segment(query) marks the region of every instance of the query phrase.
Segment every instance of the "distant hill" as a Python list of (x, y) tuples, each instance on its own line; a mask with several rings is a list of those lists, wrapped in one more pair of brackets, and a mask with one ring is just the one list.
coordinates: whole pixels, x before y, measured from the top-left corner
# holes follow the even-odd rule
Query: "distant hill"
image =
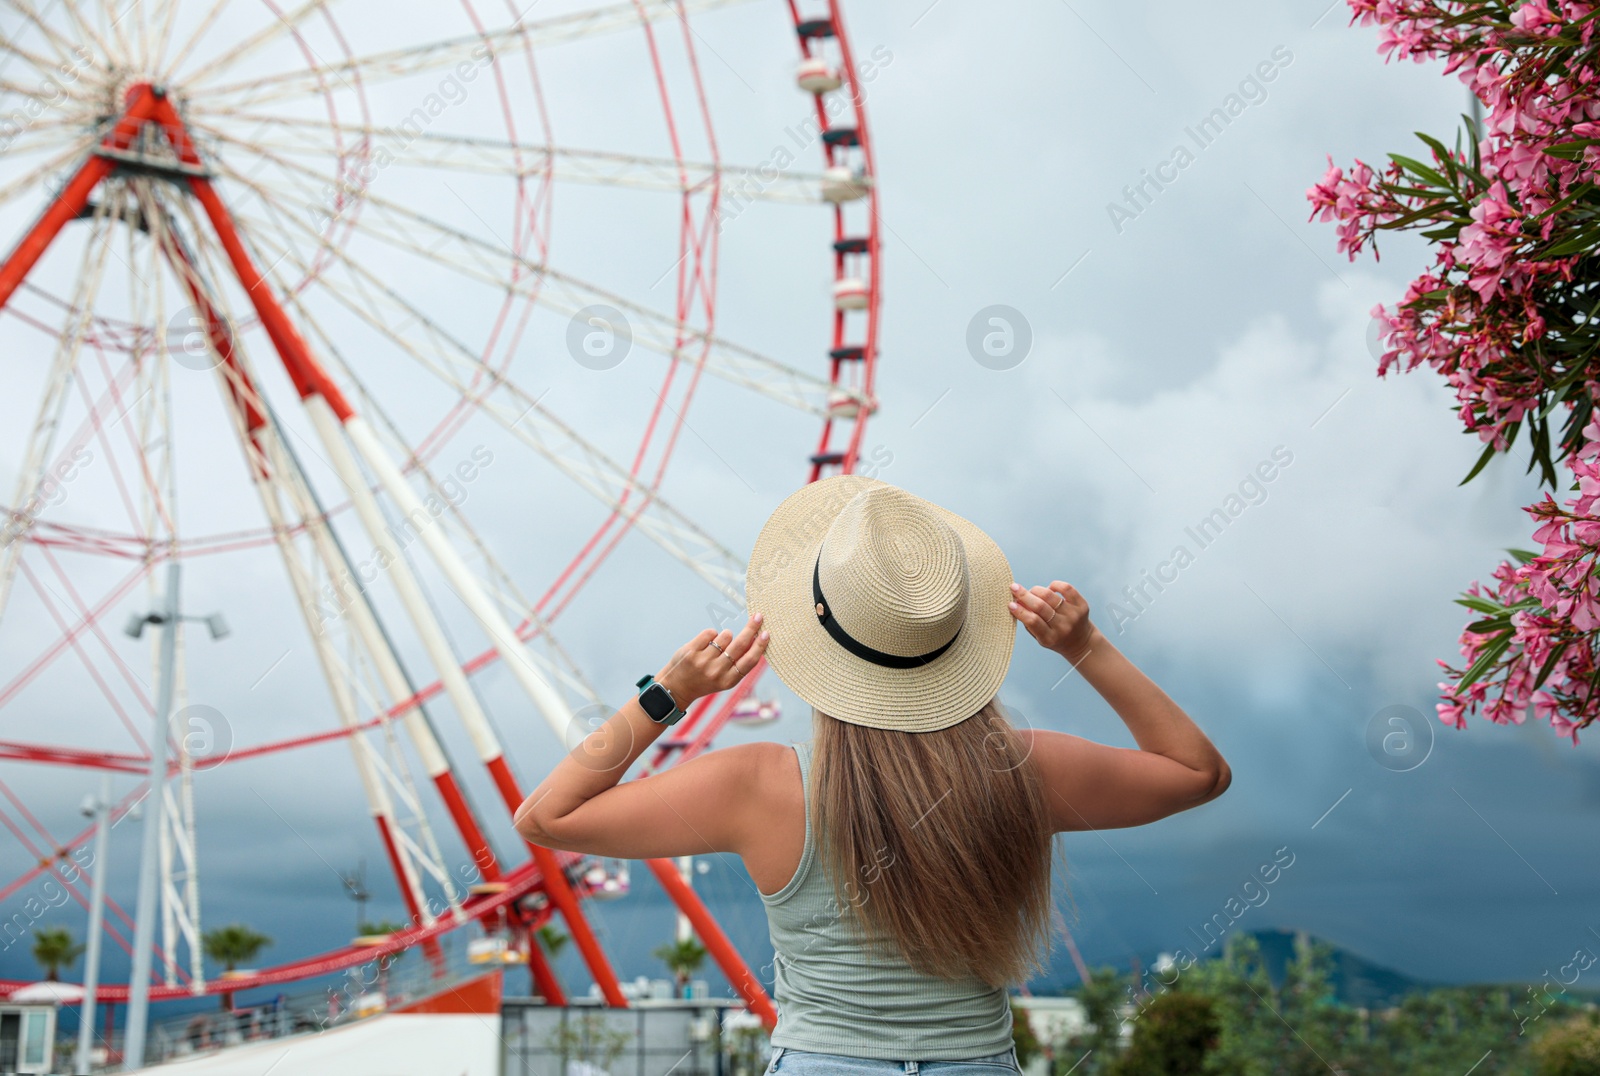
[[(1518, 989), (1524, 984), (1452, 984), (1418, 979), (1371, 961), (1328, 940), (1290, 930), (1261, 930), (1246, 933), (1257, 942), (1269, 977), (1276, 987), (1284, 981), (1287, 966), (1294, 958), (1297, 933), (1322, 941), (1331, 947), (1332, 972), (1329, 979), (1336, 998), (1340, 1003), (1351, 1007), (1381, 1010), (1398, 1004), (1409, 995), (1448, 986), (1489, 985)], [(1035, 987), (1035, 993), (1070, 992), (1077, 987), (1076, 976), (1069, 972), (1070, 978), (1055, 987)], [(1600, 991), (1575, 985), (1565, 991), (1574, 996), (1600, 999)], [(1214, 959), (1220, 954), (1215, 952), (1206, 959)], [(1123, 967), (1117, 970), (1126, 973), (1130, 969)]]
[[(1333, 970), (1330, 977), (1335, 996), (1340, 1003), (1353, 1007), (1380, 1009), (1391, 1007), (1409, 994), (1426, 991), (1443, 984), (1416, 979), (1368, 960), (1326, 939), (1318, 939), (1331, 946)], [(1287, 966), (1295, 956), (1296, 931), (1271, 929), (1244, 933), (1257, 941), (1268, 975), (1276, 988), (1283, 982)], [(1038, 994), (1071, 993), (1079, 986), (1078, 977), (1070, 968), (1062, 969), (1058, 964), (1051, 969), (1056, 974), (1046, 981), (1033, 983), (1033, 992)], [(1156, 954), (1140, 954), (1141, 965), (1147, 969), (1154, 966)], [(1202, 957), (1202, 961), (1220, 958), (1221, 951), (1220, 946)], [(1116, 969), (1125, 975), (1132, 969), (1120, 964)]]
[[(1332, 985), (1339, 1001), (1348, 1006), (1382, 1010), (1395, 1005), (1408, 994), (1429, 990), (1442, 984), (1415, 979), (1389, 968), (1374, 963), (1329, 941), (1333, 949)], [(1287, 964), (1293, 959), (1296, 932), (1279, 930), (1262, 930), (1249, 933), (1258, 942), (1269, 976), (1275, 985), (1282, 984)]]

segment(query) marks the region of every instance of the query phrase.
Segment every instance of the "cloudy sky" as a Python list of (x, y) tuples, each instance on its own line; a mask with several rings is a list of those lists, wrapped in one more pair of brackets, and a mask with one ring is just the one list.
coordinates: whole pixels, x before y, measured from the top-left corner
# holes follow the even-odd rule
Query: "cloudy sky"
[[(1021, 582), (1073, 581), (1105, 633), (1192, 714), (1231, 762), (1235, 781), (1221, 801), (1148, 828), (1064, 837), (1071, 932), (1091, 965), (1200, 946), (1194, 933), (1275, 853), (1294, 863), (1233, 929), (1304, 928), (1414, 977), (1443, 981), (1535, 979), (1596, 939), (1590, 914), (1600, 869), (1578, 850), (1600, 807), (1595, 762), (1544, 727), (1446, 729), (1431, 717), (1441, 658), (1452, 659), (1464, 611), (1451, 600), (1529, 535), (1522, 508), (1538, 495), (1519, 458), (1501, 459), (1460, 487), (1478, 452), (1430, 372), (1376, 379), (1369, 310), (1398, 297), (1429, 255), (1411, 236), (1383, 240), (1381, 263), (1336, 255), (1331, 224), (1308, 222), (1304, 190), (1335, 162), (1412, 152), (1417, 129), (1451, 140), (1467, 95), (1433, 66), (1384, 64), (1372, 28), (1348, 27), (1344, 5), (1233, 2), (1221, 8), (1057, 0), (995, 5), (913, 0), (847, 10), (857, 56), (879, 58), (868, 96), (884, 229), (881, 403), (865, 438), (882, 477), (965, 515), (996, 537)], [(345, 748), (335, 743), (204, 772), (196, 780), (206, 922), (246, 921), (274, 936), (278, 960), (342, 944), (355, 917), (336, 875), (367, 859), (376, 916), (400, 916)], [(216, 645), (190, 636), (189, 701), (216, 709), (226, 742), (242, 746), (330, 728), (337, 722), (275, 554), (263, 548), (187, 561), (184, 600), (193, 612), (225, 611), (236, 632)], [(663, 495), (737, 554), (803, 476), (816, 420), (708, 377), (685, 418)], [(718, 332), (796, 367), (821, 373), (827, 343), (831, 224), (821, 207), (758, 203), (722, 228)], [(601, 566), (555, 630), (598, 698), (613, 703), (702, 625), (716, 593), (637, 533)], [(487, 420), (474, 419), (430, 458), (444, 472), (482, 447), (494, 457), (467, 488), (462, 510), (524, 594), (541, 595), (603, 516), (595, 502)], [(694, 38), (722, 159), (758, 165), (792, 143), (809, 105), (793, 84), (794, 47), (781, 5), (746, 3), (697, 16)], [(677, 200), (658, 193), (558, 183), (550, 223), (549, 264), (648, 306), (671, 309)], [(545, 50), (538, 61), (552, 137), (561, 146), (645, 155), (671, 152), (642, 36), (636, 31)], [(509, 367), (518, 384), (617, 458), (629, 459), (659, 388), (662, 361), (641, 346), (608, 371), (582, 367), (565, 350), (566, 315), (545, 310), (532, 319)], [(172, 367), (184, 532), (200, 535), (262, 527), (262, 516), (209, 377)], [(0, 738), (134, 750), (130, 734), (72, 656), (0, 710)], [(514, 243), (506, 184), (403, 155), (371, 180), (373, 192), (486, 242)], [(413, 445), (444, 412), (439, 385), (310, 286), (348, 369)], [(1023, 635), (1002, 696), (1030, 723), (1124, 745), (1132, 740), (1094, 692)], [(345, 249), (479, 347), (501, 302), (494, 288), (358, 233)], [(0, 320), (11, 391), (0, 405), (0, 490), (13, 489), (51, 352), (49, 338), (11, 316)], [(527, 785), (553, 763), (560, 746), (501, 667), (475, 680)], [(635, 872), (636, 896), (597, 913), (624, 976), (659, 973), (648, 953), (672, 928), (653, 882)], [(58, 837), (74, 830), (92, 773), (0, 764), (0, 777)], [(738, 865), (714, 858), (698, 883), (755, 965), (769, 958), (760, 907)], [(333, 476), (257, 330), (242, 335), (313, 485), (338, 504)], [(44, 599), (22, 581), (0, 626), (0, 668), (10, 681), (53, 631)], [(61, 520), (128, 529), (110, 467), (87, 467), (57, 509)], [(358, 54), (464, 31), (459, 13), (433, 26), (338, 15)], [(1018, 363), (981, 365), (967, 341), (999, 305), (1029, 349)], [(93, 653), (130, 706), (149, 680), (147, 654), (119, 636)], [(493, 136), (505, 113), (480, 83), (437, 129)], [(39, 267), (40, 285), (70, 296), (88, 225), (75, 225)], [(806, 739), (809, 713), (769, 674), (758, 693), (783, 702), (782, 721), (724, 737)], [(440, 80), (437, 74), (373, 88), (373, 123), (397, 122)], [(668, 49), (684, 156), (704, 160), (708, 140)], [(486, 817), (493, 802), (447, 704), (434, 714)], [(1123, 594), (1185, 544), (1194, 556), (1164, 589), (1137, 608)], [(435, 577), (423, 570), (459, 650), (476, 654), (483, 640)], [(117, 827), (111, 891), (131, 908), (137, 833)], [(1405, 770), (1368, 744), (1396, 715), (1419, 738)], [(220, 189), (243, 217), (268, 221), (272, 196), (224, 178)], [(1248, 505), (1203, 549), (1188, 529), (1239, 493)], [(538, 130), (525, 65), (506, 96), (523, 132)], [(40, 192), (0, 204), (6, 234), (17, 235), (43, 204)], [(1203, 146), (1188, 132), (1236, 93), (1243, 107)], [(100, 594), (118, 572), (85, 556), (63, 570)], [(1129, 215), (1124, 190), (1153, 174), (1174, 177)], [(113, 262), (102, 303), (118, 311), (127, 282)], [(20, 845), (0, 843), (7, 879), (32, 860)], [(17, 945), (0, 954), (0, 975), (31, 974)], [(357, 558), (369, 549), (346, 511), (337, 525)], [(259, 27), (260, 13), (240, 11), (218, 40)], [(279, 71), (299, 61), (269, 48), (250, 62)], [(242, 172), (262, 162), (225, 142), (218, 151)], [(114, 607), (113, 625), (147, 599), (138, 588)], [(403, 631), (398, 645), (420, 676), (427, 662)], [(1072, 982), (1061, 954), (1043, 984)], [(796, 154), (796, 172), (817, 168), (814, 145)], [(431, 804), (448, 860), (462, 858)], [(502, 815), (493, 813), (501, 852), (514, 847)], [(269, 165), (257, 182), (289, 182)], [(82, 924), (75, 907), (49, 919)]]

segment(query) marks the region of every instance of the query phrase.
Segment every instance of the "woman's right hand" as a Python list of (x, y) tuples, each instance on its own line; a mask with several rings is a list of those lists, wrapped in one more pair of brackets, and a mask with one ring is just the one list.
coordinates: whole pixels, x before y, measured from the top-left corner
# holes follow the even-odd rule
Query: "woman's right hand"
[(1012, 614), (1043, 647), (1058, 653), (1075, 665), (1091, 649), (1098, 630), (1089, 619), (1088, 601), (1070, 584), (1057, 580), (1046, 586), (1026, 588), (1015, 582), (1011, 583), (1012, 597), (1009, 607)]

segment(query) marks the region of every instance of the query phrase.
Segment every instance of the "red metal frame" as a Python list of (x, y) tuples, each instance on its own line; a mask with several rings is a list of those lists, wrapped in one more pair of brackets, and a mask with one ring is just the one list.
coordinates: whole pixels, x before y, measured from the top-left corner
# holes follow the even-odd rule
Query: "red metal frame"
[[(67, 222), (77, 217), (95, 186), (115, 169), (115, 162), (109, 157), (93, 154), (64, 187), (0, 268), (0, 309), (7, 304), (11, 296)], [(102, 141), (101, 147), (115, 151), (125, 151), (134, 137), (154, 113), (154, 97), (149, 92), (136, 90), (130, 93), (123, 116)]]
[[(342, 423), (356, 414), (278, 303), (273, 291), (247, 252), (229, 213), (207, 178), (192, 174), (187, 177), (190, 189), (201, 203), (236, 274), (302, 399), (320, 395)], [(530, 845), (550, 899), (561, 912), (591, 972), (610, 1005), (625, 1007), (627, 1003), (610, 963), (598, 943), (553, 852)], [(181, 161), (198, 168), (202, 162), (172, 104), (162, 94), (150, 111), (151, 121), (160, 124)], [(491, 772), (504, 795), (509, 774), (500, 758), (501, 767), (491, 766)], [(475, 825), (471, 828), (478, 846), (487, 851), (487, 844)], [(559, 987), (552, 974), (542, 985), (559, 994)], [(141, 84), (132, 91), (154, 94), (150, 86)], [(520, 795), (508, 808), (514, 812), (521, 801)]]
[[(299, 394), (322, 396), (342, 422), (355, 413), (259, 274), (225, 206), (202, 170), (199, 156), (171, 102), (150, 84), (136, 84), (127, 92), (124, 114), (102, 141), (101, 150), (126, 151), (146, 124), (159, 125), (183, 161), (197, 171), (187, 178)], [(525, 931), (535, 922), (518, 912), (522, 897), (542, 888), (567, 920), (597, 982), (613, 1005), (625, 1003), (564, 871), (564, 858), (535, 847), (534, 861), (506, 874), (498, 864), (452, 773), (447, 770), (434, 780), (449, 813), (485, 879), (505, 886), (493, 897), (476, 895), (467, 902), (475, 919), (507, 915)], [(859, 336), (852, 335), (852, 317), (836, 310), (829, 378), (836, 387), (851, 384), (870, 401), (857, 414), (842, 448), (834, 448), (836, 416), (826, 417), (807, 480), (854, 470), (872, 401), (881, 295), (878, 195), (875, 181), (865, 196), (868, 219), (864, 235), (848, 232), (843, 204), (835, 207), (835, 239), (864, 241), (864, 249), (848, 255), (836, 249), (835, 276), (846, 273), (847, 257), (867, 258), (869, 301)], [(111, 154), (96, 151), (62, 189), (0, 268), (0, 309), (4, 307), (66, 223), (80, 215), (96, 185), (118, 167)], [(687, 322), (698, 304), (709, 334), (714, 314), (716, 186), (700, 220), (686, 191), (680, 240), (686, 256), (679, 274), (676, 315)], [(770, 1028), (775, 1018), (771, 1003), (706, 909), (670, 862), (649, 861), (652, 872), (692, 923), (729, 979)], [(867, 176), (875, 176), (863, 96), (836, 0), (829, 0), (826, 20), (802, 20), (796, 0), (787, 0), (803, 56), (818, 55), (818, 40), (834, 37), (853, 107), (854, 135)], [(553, 620), (649, 504), (646, 498), (613, 511), (534, 608)], [(718, 703), (702, 699), (669, 738), (659, 741), (644, 771), (651, 772), (704, 751), (760, 675), (761, 667)], [(310, 977), (426, 940), (450, 926), (443, 920), (427, 931), (405, 931), (386, 948), (351, 948), (264, 971), (255, 980), (229, 980), (227, 990)], [(0, 741), (0, 757), (142, 773), (142, 756)], [(266, 419), (246, 392), (225, 325), (204, 294), (190, 290), (219, 354), (235, 375), (234, 400), (248, 433), (262, 427)], [(232, 754), (236, 759), (340, 737), (371, 727), (439, 694), (435, 683), (396, 703), (387, 715), (347, 729), (256, 746)], [(58, 538), (40, 538), (39, 544), (116, 554), (122, 536), (82, 527), (61, 527)], [(529, 965), (541, 994), (555, 1003), (565, 998), (536, 941), (529, 939)], [(653, 30), (644, 24), (674, 152), (682, 156)], [(489, 763), (496, 786), (513, 812), (522, 798), (503, 757)], [(687, 408), (678, 408), (648, 489), (659, 483)], [(519, 187), (519, 205), (540, 248), (546, 241), (536, 217), (549, 211), (546, 196), (525, 207)], [(112, 345), (140, 327), (96, 321), (93, 342)], [(211, 539), (208, 552), (261, 544), (261, 536), (242, 534)], [(139, 569), (92, 610), (80, 609), (87, 624), (144, 575)], [(637, 479), (661, 414), (656, 407), (630, 472)], [(717, 153), (697, 68), (693, 81), (713, 156)], [(82, 632), (65, 628), (62, 641), (33, 664), (43, 666)], [(687, 403), (703, 366), (703, 352), (693, 364), (683, 398)], [(470, 673), (497, 659), (492, 649), (464, 663)], [(819, 96), (816, 109), (821, 132), (833, 131)], [(158, 988), (154, 996), (189, 996), (189, 987)], [(677, 366), (673, 361), (659, 395), (663, 406)], [(126, 987), (104, 987), (107, 1001), (123, 1000)], [(538, 632), (531, 617), (517, 629), (525, 640)], [(840, 151), (824, 139), (824, 158), (832, 166)], [(12, 694), (32, 677), (27, 670), (3, 691)], [(17, 885), (54, 866), (45, 859)], [(686, 23), (683, 29), (693, 67), (693, 48)], [(465, 418), (448, 415), (441, 428)], [(0, 983), (0, 997), (17, 984)]]
[[(225, 207), (206, 178), (191, 174), (187, 182), (203, 206), (239, 278), (302, 398), (320, 394), (343, 423), (355, 413), (311, 351), (279, 304), (244, 247)], [(562, 914), (578, 948), (609, 1005), (625, 1007), (628, 1001), (553, 851), (529, 843), (534, 860), (545, 878), (545, 890)], [(717, 929), (723, 944), (713, 955), (753, 1011), (772, 1011), (769, 999), (742, 959)], [(161, 124), (182, 161), (197, 167), (202, 164), (172, 104), (162, 95), (151, 110), (152, 121)], [(524, 798), (502, 755), (487, 764), (509, 811), (514, 814)], [(691, 921), (715, 922), (693, 889), (684, 887), (671, 893), (676, 904)], [(659, 876), (658, 861), (651, 861), (651, 869)]]
[[(260, 406), (261, 394), (238, 358), (232, 332), (223, 316), (200, 283), (194, 259), (175, 237), (174, 246), (165, 252), (193, 304), (201, 311), (209, 343), (226, 368), (229, 399), (248, 437), (253, 437), (268, 422)], [(464, 843), (486, 881), (497, 881), (502, 874), (484, 835), (467, 807), (453, 773), (448, 769), (431, 776)], [(390, 866), (394, 872), (411, 922), (424, 922), (424, 911), (407, 879), (403, 861), (387, 820), (380, 816), (375, 818)], [(266, 476), (267, 459), (259, 450), (249, 462), (257, 469), (258, 477)], [(426, 954), (437, 962), (440, 951), (435, 941), (424, 942)]]
[[(865, 108), (865, 98), (837, 0), (828, 0), (826, 19), (805, 19), (799, 11), (798, 0), (786, 0), (804, 58), (821, 55), (817, 42), (830, 37), (837, 42), (843, 83), (840, 92), (850, 93), (855, 143), (861, 153), (865, 175), (873, 180), (865, 197), (868, 218), (864, 235), (851, 235), (846, 222), (844, 204), (835, 205), (835, 279), (846, 276), (847, 255), (836, 245), (850, 239), (865, 240), (865, 250), (855, 256), (868, 259), (868, 302), (858, 344), (853, 342), (851, 319), (846, 311), (835, 309), (829, 380), (834, 386), (845, 387), (847, 366), (860, 363), (860, 374), (855, 386), (869, 401), (861, 406), (842, 450), (832, 448), (834, 416), (825, 419), (816, 450), (812, 457), (808, 481), (813, 482), (830, 473), (852, 473), (859, 456), (868, 418), (872, 408), (881, 300), (880, 220), (875, 167)], [(839, 129), (832, 127), (821, 95), (816, 96), (816, 111), (826, 165), (836, 165), (841, 151), (825, 136)], [(859, 357), (843, 358), (844, 353), (854, 354), (859, 348)]]
[[(321, 395), (342, 423), (354, 416), (354, 409), (310, 350), (249, 255), (229, 213), (204, 172), (203, 163), (173, 105), (159, 87), (140, 82), (128, 89), (125, 113), (0, 267), (0, 305), (2, 309), (67, 222), (79, 216), (97, 184), (116, 169), (115, 153), (126, 151), (146, 124), (160, 128), (184, 166), (187, 184), (203, 209), (301, 399)], [(565, 920), (609, 1004), (628, 1004), (555, 852), (532, 845), (533, 862), (503, 878), (507, 888), (496, 896), (469, 901), (474, 917), (488, 916), (542, 886)], [(430, 948), (436, 935), (454, 925), (446, 917), (423, 929), (413, 907), (414, 928), (400, 933), (383, 946), (351, 948), (270, 969), (249, 977), (208, 984), (208, 992), (230, 991), (324, 974), (418, 943)], [(679, 881), (667, 891), (693, 923), (737, 990), (770, 1027), (777, 1020), (768, 997), (691, 888), (682, 884), (670, 862), (650, 861), (652, 872)], [(247, 431), (258, 429), (266, 420), (243, 389), (249, 383), (238, 365), (224, 320), (187, 273), (179, 272), (206, 316), (207, 333), (236, 378), (233, 392)], [(122, 769), (126, 758), (21, 745), (9, 745), (12, 756)], [(449, 792), (442, 788), (448, 807), (469, 847), (487, 853), (488, 846), (453, 781)], [(532, 970), (547, 1001), (565, 1000), (561, 987), (534, 944), (528, 953)], [(489, 762), (491, 775), (512, 813), (523, 798), (502, 756)], [(127, 987), (107, 984), (101, 994), (108, 1003), (125, 999)], [(193, 993), (187, 987), (155, 988), (152, 998), (187, 996)], [(21, 984), (0, 981), (0, 995)], [(393, 845), (380, 821), (387, 848), (394, 859)], [(489, 856), (488, 870), (500, 871)]]
[(684, 913), (708, 953), (716, 961), (735, 989), (745, 999), (750, 1010), (758, 1016), (769, 1031), (776, 1026), (777, 1014), (763, 987), (746, 965), (730, 941), (690, 886), (681, 877), (675, 864), (665, 859), (652, 859), (647, 861), (649, 868), (663, 888)]

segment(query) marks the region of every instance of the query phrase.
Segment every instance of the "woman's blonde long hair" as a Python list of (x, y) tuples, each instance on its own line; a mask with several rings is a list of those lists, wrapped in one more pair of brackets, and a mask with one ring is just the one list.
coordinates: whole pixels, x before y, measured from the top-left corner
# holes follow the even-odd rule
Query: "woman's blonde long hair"
[(974, 976), (996, 987), (1023, 981), (1038, 970), (1051, 937), (1051, 833), (1042, 784), (1024, 741), (1007, 719), (996, 696), (972, 717), (941, 731), (911, 733), (850, 724), (815, 713), (810, 821), (833, 881), (838, 906), (858, 913), (870, 935), (891, 939), (913, 968), (948, 979)]

